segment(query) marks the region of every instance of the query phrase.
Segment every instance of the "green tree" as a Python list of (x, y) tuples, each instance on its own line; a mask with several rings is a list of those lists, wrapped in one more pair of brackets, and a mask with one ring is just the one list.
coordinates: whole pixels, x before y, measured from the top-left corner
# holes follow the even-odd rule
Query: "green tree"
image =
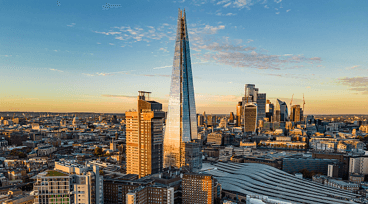
[(96, 147), (94, 153), (97, 157), (98, 156), (102, 155), (102, 148), (98, 147)]

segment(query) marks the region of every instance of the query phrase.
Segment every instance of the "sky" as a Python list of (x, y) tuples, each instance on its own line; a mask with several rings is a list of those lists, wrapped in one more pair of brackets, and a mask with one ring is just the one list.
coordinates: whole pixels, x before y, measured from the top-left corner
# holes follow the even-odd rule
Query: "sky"
[(196, 105), (198, 114), (203, 112), (223, 114), (236, 111), (236, 105), (244, 94), (244, 84), (253, 84), (273, 102), (278, 98), (289, 103), (293, 95), (293, 104), (302, 104), (303, 94), (305, 99), (305, 114), (368, 114), (368, 1), (312, 0), (307, 1), (279, 0), (159, 0), (70, 1), (0, 1), (0, 111), (84, 112), (121, 113), (136, 108), (138, 91), (152, 91), (151, 98), (163, 104), (163, 109), (167, 111), (174, 49), (174, 42), (179, 8), (186, 11), (190, 45)]

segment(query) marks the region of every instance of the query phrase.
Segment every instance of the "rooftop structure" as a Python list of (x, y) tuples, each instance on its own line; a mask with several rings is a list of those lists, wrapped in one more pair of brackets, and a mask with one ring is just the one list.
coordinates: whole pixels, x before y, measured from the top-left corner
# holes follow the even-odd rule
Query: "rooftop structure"
[(218, 163), (213, 165), (206, 164), (206, 169), (204, 173), (213, 175), (219, 182), (222, 186), (223, 191), (229, 191), (241, 195), (256, 195), (267, 196), (271, 199), (275, 199), (296, 203), (328, 204), (333, 203), (352, 203), (352, 200), (361, 196), (348, 191), (334, 188), (295, 177), (295, 176), (275, 168), (263, 164), (245, 163)]

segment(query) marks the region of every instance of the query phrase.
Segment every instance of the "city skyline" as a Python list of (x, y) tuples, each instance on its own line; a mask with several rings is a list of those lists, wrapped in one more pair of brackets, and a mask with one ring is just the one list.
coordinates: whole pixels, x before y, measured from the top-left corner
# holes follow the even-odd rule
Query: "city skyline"
[(99, 1), (70, 3), (71, 2), (0, 2), (4, 21), (0, 34), (0, 85), (5, 88), (0, 94), (0, 111), (81, 112), (123, 113), (136, 107), (136, 91), (145, 90), (153, 92), (152, 98), (163, 105), (163, 110), (167, 111), (172, 59), (174, 51), (177, 8), (185, 8), (190, 22), (189, 29), (190, 46), (192, 50), (192, 62), (197, 113), (204, 112), (222, 114), (236, 111), (236, 103), (242, 99), (245, 84), (255, 84), (274, 104), (277, 97), (289, 104), (292, 94), (295, 95), (293, 104), (302, 105), (303, 92), (306, 100), (305, 114), (368, 114), (368, 110), (365, 104), (368, 91), (366, 48), (368, 44), (364, 37), (368, 35), (367, 23), (368, 15), (363, 8), (367, 8), (368, 2), (324, 1), (299, 2), (285, 1), (209, 1), (111, 2), (114, 6), (106, 7), (106, 2)]

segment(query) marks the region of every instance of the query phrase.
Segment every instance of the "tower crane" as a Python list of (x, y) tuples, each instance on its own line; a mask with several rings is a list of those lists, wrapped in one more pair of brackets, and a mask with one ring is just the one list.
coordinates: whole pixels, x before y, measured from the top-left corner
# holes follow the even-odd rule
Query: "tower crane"
[(304, 107), (305, 103), (304, 94), (303, 92), (303, 112), (305, 112)]

